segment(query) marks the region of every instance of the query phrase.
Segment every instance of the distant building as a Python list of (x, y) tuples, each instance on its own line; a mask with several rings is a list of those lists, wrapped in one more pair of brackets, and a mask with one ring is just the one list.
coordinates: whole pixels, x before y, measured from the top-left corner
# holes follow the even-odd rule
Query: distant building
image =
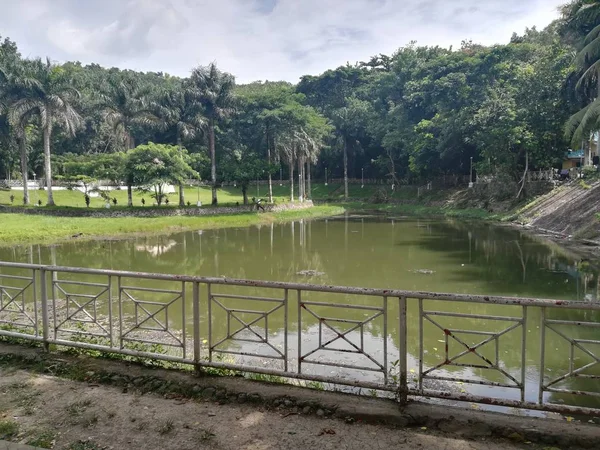
[(562, 165), (562, 170), (570, 169), (583, 166), (585, 158), (585, 151), (582, 149), (578, 150), (569, 150), (565, 155)]

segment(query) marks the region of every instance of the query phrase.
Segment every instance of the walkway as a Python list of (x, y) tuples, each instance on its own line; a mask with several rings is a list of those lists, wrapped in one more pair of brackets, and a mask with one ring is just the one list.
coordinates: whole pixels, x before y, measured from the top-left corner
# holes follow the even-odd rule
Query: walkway
[[(548, 448), (528, 443), (516, 443), (506, 440), (493, 438), (484, 429), (479, 437), (467, 439), (422, 427), (415, 429), (407, 429), (352, 423), (337, 419), (324, 418), (314, 414), (304, 415), (302, 410), (291, 411), (282, 409), (269, 411), (259, 406), (235, 403), (222, 404), (135, 393), (133, 387), (125, 392), (119, 388), (33, 374), (29, 371), (12, 369), (4, 365), (0, 370), (0, 430), (7, 430), (7, 423), (14, 428), (12, 440), (61, 450), (142, 449), (180, 450), (201, 448), (262, 450), (307, 448), (360, 450), (371, 449), (405, 449), (486, 450)], [(26, 450), (32, 447), (2, 442), (0, 450)]]

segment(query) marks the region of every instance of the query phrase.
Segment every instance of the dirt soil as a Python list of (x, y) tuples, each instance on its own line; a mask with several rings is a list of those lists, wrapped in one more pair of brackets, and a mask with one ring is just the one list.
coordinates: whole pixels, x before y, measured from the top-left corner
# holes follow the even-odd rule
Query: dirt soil
[(425, 428), (407, 429), (354, 423), (285, 411), (267, 411), (261, 406), (234, 403), (226, 404), (178, 398), (167, 398), (154, 394), (124, 393), (121, 388), (79, 382), (5, 367), (0, 369), (0, 438), (50, 448), (80, 450), (119, 449), (252, 449), (256, 450), (279, 449), (415, 449), (420, 448), (454, 450), (479, 449), (494, 450), (528, 448), (551, 448), (528, 443), (517, 443), (488, 437), (471, 440), (445, 435)]

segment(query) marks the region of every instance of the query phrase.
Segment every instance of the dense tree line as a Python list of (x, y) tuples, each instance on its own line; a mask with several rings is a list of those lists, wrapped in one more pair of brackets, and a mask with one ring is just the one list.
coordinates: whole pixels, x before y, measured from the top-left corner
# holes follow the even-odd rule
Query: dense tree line
[[(559, 166), (566, 149), (589, 145), (592, 134), (600, 129), (600, 1), (576, 0), (564, 6), (561, 18), (542, 31), (533, 28), (512, 37), (508, 44), (486, 47), (466, 40), (459, 48), (422, 47), (412, 43), (389, 55), (379, 55), (363, 62), (330, 70), (318, 76), (304, 76), (296, 86), (285, 82), (258, 82), (236, 86), (234, 77), (213, 65), (195, 68), (186, 80), (163, 73), (144, 73), (70, 62), (59, 65), (48, 61), (23, 59), (16, 44), (6, 37), (0, 43), (0, 177), (13, 178), (83, 176), (112, 179), (126, 183), (129, 189), (139, 181), (124, 171), (126, 155), (139, 145), (154, 143), (175, 146), (190, 171), (213, 185), (213, 203), (217, 203), (217, 187), (224, 181), (237, 181), (245, 196), (250, 181), (259, 178), (270, 180), (281, 169), (301, 198), (310, 197), (310, 178), (334, 177), (347, 179), (360, 177), (385, 178), (391, 183), (422, 182), (444, 175), (469, 175), (472, 163), (477, 174), (524, 181), (524, 171)], [(48, 204), (54, 203), (49, 189)], [(185, 202), (181, 189), (180, 205)]]

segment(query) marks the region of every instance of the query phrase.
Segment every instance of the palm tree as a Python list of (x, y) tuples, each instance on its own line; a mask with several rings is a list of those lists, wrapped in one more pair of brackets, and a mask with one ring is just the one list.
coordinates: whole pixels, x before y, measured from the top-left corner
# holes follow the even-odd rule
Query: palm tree
[[(177, 90), (171, 90), (164, 93), (161, 103), (161, 108), (164, 114), (167, 125), (175, 128), (177, 144), (180, 154), (183, 153), (183, 139), (192, 139), (202, 133), (207, 124), (206, 120), (202, 115), (197, 106), (187, 91), (185, 86), (178, 86)], [(179, 206), (185, 206), (184, 190), (183, 183), (179, 183)]]
[(221, 121), (233, 114), (234, 110), (234, 102), (233, 89), (235, 85), (235, 78), (230, 74), (219, 70), (214, 62), (208, 66), (200, 67), (193, 70), (188, 85), (193, 98), (203, 107), (204, 115), (207, 119), (208, 142), (211, 164), (212, 204), (216, 206), (217, 202), (216, 160), (215, 149), (215, 126)]
[[(141, 84), (134, 78), (121, 79), (116, 77), (109, 80), (100, 96), (100, 107), (103, 111), (105, 120), (111, 125), (115, 134), (124, 140), (127, 151), (135, 148), (135, 140), (132, 133), (134, 126), (146, 126), (156, 124), (160, 121), (154, 113), (155, 109), (148, 99), (150, 94), (150, 88)], [(133, 207), (132, 180), (127, 179), (128, 206)]]
[[(568, 13), (570, 17), (568, 21), (570, 26), (582, 30), (586, 35), (582, 42), (582, 48), (577, 54), (575, 61), (579, 72), (579, 78), (576, 85), (576, 89), (584, 91), (589, 103), (569, 119), (566, 125), (565, 130), (567, 137), (571, 138), (573, 143), (579, 143), (591, 133), (600, 129), (600, 0), (583, 0), (572, 5), (572, 9)], [(600, 151), (600, 138), (598, 145)]]
[(23, 205), (29, 205), (28, 178), (28, 149), (26, 137), (26, 129), (32, 119), (33, 111), (28, 114), (24, 114), (19, 117), (15, 117), (17, 123), (10, 123), (9, 117), (12, 106), (16, 101), (29, 95), (38, 84), (37, 80), (34, 78), (25, 70), (24, 63), (19, 64), (17, 63), (7, 67), (0, 67), (0, 114), (4, 113), (11, 129), (9, 131), (13, 136), (19, 150), (21, 171), (23, 186)]
[(51, 155), (51, 138), (54, 125), (61, 125), (68, 134), (74, 135), (76, 130), (81, 125), (81, 118), (73, 106), (73, 102), (80, 96), (79, 92), (72, 86), (64, 71), (54, 64), (48, 59), (44, 62), (39, 58), (31, 62), (29, 67), (31, 71), (31, 77), (34, 81), (26, 91), (22, 92), (23, 96), (17, 100), (10, 106), (9, 119), (11, 123), (23, 125), (33, 115), (39, 116), (43, 137), (45, 180), (48, 198), (47, 205), (52, 207), (54, 203), (52, 188)]

